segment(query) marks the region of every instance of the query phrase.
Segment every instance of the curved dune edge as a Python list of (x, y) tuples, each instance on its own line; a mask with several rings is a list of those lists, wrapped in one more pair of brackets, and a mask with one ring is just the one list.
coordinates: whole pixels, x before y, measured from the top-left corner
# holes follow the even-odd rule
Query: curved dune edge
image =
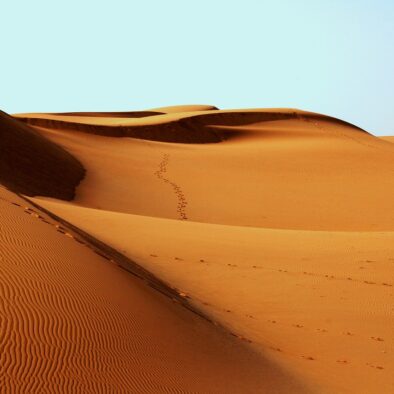
[[(218, 110), (202, 111), (197, 114), (190, 112), (160, 115), (134, 119), (121, 123), (113, 121), (109, 118), (93, 116), (89, 118), (85, 117), (59, 116), (55, 114), (23, 114), (15, 115), (18, 119), (30, 125), (45, 128), (76, 131), (112, 137), (129, 137), (163, 142), (182, 143), (217, 143), (241, 134), (245, 134), (245, 131), (232, 130), (230, 126), (243, 126), (263, 122), (296, 119), (312, 122), (319, 120), (324, 120), (367, 133), (358, 127), (342, 120), (325, 115), (304, 111), (289, 109), (280, 109), (272, 110), (268, 109), (260, 110), (251, 109), (249, 110)], [(213, 126), (221, 126), (221, 128)]]
[(5, 113), (0, 110), (0, 182), (14, 191), (30, 196), (39, 195), (66, 200), (74, 199), (76, 188), (85, 175), (85, 170), (80, 162), (63, 148), (48, 140), (38, 133), (34, 129)]
[[(273, 392), (283, 393), (294, 392), (308, 392), (272, 362), (249, 349), (238, 339), (230, 336), (179, 305), (186, 295), (153, 291), (138, 279), (118, 269), (117, 265), (123, 266), (125, 260), (120, 260), (120, 255), (75, 228), (70, 228), (15, 194), (0, 187), (0, 207), (2, 223), (0, 259), (1, 263), (0, 309), (3, 325), (0, 340), (0, 374), (2, 378), (2, 387), (26, 393), (57, 392), (188, 392), (205, 393), (214, 390), (218, 393), (246, 393)], [(152, 286), (151, 277), (136, 275)], [(174, 303), (172, 295), (179, 301)]]
[(96, 117), (100, 117), (123, 118), (141, 118), (151, 116), (162, 115), (164, 112), (152, 111), (114, 111), (110, 112), (71, 112), (53, 113), (53, 115), (66, 116), (77, 116)]
[(177, 105), (173, 106), (167, 106), (163, 107), (153, 108), (152, 111), (159, 111), (165, 113), (176, 113), (185, 112), (200, 111), (204, 111), (217, 110), (219, 109), (215, 106), (211, 105)]

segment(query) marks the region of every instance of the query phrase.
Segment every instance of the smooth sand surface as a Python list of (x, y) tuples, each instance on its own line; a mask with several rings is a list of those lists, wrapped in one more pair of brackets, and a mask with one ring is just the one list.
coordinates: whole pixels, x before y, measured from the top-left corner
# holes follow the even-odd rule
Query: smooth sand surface
[[(293, 385), (295, 377), (305, 391), (316, 393), (393, 393), (394, 340), (392, 333), (394, 325), (394, 212), (392, 204), (394, 193), (394, 147), (389, 141), (377, 138), (354, 126), (326, 116), (295, 110), (275, 110), (223, 111), (182, 107), (167, 114), (134, 119), (93, 116), (76, 119), (67, 115), (25, 114), (19, 118), (34, 126), (41, 135), (64, 148), (82, 163), (87, 172), (72, 203), (38, 197), (34, 201), (121, 252), (166, 282), (179, 289), (195, 307), (237, 336), (239, 341), (250, 346), (264, 358), (267, 374), (283, 373), (282, 384)], [(96, 127), (103, 126), (114, 129), (144, 125), (166, 134), (167, 142), (142, 134), (137, 138), (120, 138), (98, 135)], [(260, 386), (260, 392), (275, 393), (285, 390), (273, 380), (271, 386)], [(234, 386), (229, 392), (246, 392)]]

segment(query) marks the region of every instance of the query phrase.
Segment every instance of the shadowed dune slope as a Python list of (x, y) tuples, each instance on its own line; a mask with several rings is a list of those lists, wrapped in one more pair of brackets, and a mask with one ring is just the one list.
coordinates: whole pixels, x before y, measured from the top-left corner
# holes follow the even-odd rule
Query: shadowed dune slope
[(143, 281), (118, 268), (116, 260), (104, 255), (83, 238), (64, 227), (15, 194), (0, 187), (0, 278), (0, 391), (24, 393), (194, 393), (274, 393), (305, 392), (272, 363), (253, 352), (247, 345), (149, 287)]
[(38, 195), (52, 197), (65, 200), (71, 200), (74, 196), (76, 187), (84, 177), (85, 171), (80, 162), (61, 147), (43, 137), (30, 127), (3, 112), (0, 112), (0, 183), (15, 191), (29, 196)]

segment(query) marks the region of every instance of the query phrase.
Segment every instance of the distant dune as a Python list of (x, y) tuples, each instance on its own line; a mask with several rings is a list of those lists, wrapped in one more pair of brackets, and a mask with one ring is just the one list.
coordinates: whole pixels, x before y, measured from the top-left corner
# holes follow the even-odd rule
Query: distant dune
[(151, 110), (154, 111), (159, 111), (165, 113), (172, 113), (189, 112), (200, 111), (217, 110), (218, 108), (214, 106), (210, 105), (180, 105), (176, 106), (170, 106), (155, 108)]
[[(7, 189), (1, 192), (2, 229), (0, 241), (8, 246), (3, 255), (6, 282), (2, 296), (10, 306), (18, 293), (16, 309), (5, 307), (2, 313), (11, 322), (5, 332), (13, 341), (0, 355), (7, 361), (7, 385), (41, 389), (61, 380), (64, 390), (72, 392), (75, 385), (86, 391), (237, 393), (321, 393), (325, 394), (392, 393), (394, 389), (393, 291), (394, 287), (394, 152), (393, 137), (378, 137), (340, 119), (296, 109), (245, 109), (221, 110), (209, 105), (188, 105), (127, 112), (91, 112), (16, 114), (13, 119), (5, 115), (0, 130), (24, 130), (8, 151), (11, 162), (26, 147), (33, 147), (29, 157), (37, 171), (32, 175), (24, 163), (18, 171), (4, 170), (0, 182), (14, 191), (31, 196), (28, 203)], [(79, 167), (81, 178), (63, 178), (59, 172), (40, 178), (42, 167), (55, 168), (52, 151), (67, 159), (61, 167), (73, 175)], [(59, 183), (77, 188), (75, 196), (53, 192)], [(37, 386), (29, 386), (17, 371), (39, 376)], [(52, 360), (66, 359), (65, 368), (45, 366), (46, 355)], [(26, 187), (32, 179), (46, 184), (46, 189)], [(43, 330), (35, 343), (34, 334), (40, 326)], [(66, 354), (55, 353), (65, 346)]]
[[(182, 108), (182, 112), (171, 111), (167, 114), (163, 114), (155, 116), (130, 116), (129, 121), (125, 120), (127, 113), (77, 113), (55, 114), (24, 114), (18, 115), (18, 119), (30, 125), (54, 129), (71, 130), (112, 137), (130, 137), (156, 141), (182, 143), (208, 143), (219, 142), (243, 133), (230, 127), (250, 125), (262, 122), (303, 118), (312, 122), (317, 119), (327, 120), (336, 123), (352, 126), (340, 120), (316, 114), (293, 110), (259, 110), (237, 111), (221, 111), (212, 109), (201, 111), (190, 107)], [(215, 128), (215, 126), (222, 126), (222, 128)], [(230, 126), (229, 129), (223, 126)], [(118, 118), (123, 118), (120, 122)]]
[(142, 117), (153, 116), (163, 114), (163, 112), (151, 111), (129, 111), (125, 112), (70, 112), (58, 113), (54, 113), (54, 115), (67, 116), (77, 116), (82, 117), (80, 116), (95, 117), (101, 117), (124, 118), (138, 118)]

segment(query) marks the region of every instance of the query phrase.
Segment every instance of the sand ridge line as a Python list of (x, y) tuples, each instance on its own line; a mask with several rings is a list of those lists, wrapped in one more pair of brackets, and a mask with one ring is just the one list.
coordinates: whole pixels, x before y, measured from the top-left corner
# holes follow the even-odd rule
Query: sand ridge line
[[(89, 240), (84, 240), (74, 236), (73, 234), (67, 231), (66, 225), (63, 226), (58, 223), (52, 223), (48, 221), (42, 216), (37, 213), (34, 209), (8, 200), (0, 196), (0, 199), (8, 203), (18, 207), (23, 208), (24, 212), (32, 216), (32, 217), (40, 219), (41, 221), (54, 227), (58, 233), (70, 238), (82, 245), (88, 248), (93, 252), (111, 263), (144, 281), (152, 288), (166, 296), (171, 298), (173, 302), (175, 302), (179, 304), (192, 312), (215, 326), (220, 328), (229, 334), (247, 343), (252, 343), (252, 340), (240, 334), (229, 329), (218, 322), (189, 303), (187, 299), (193, 299), (190, 295), (175, 287), (165, 284), (158, 279), (154, 278), (160, 283), (151, 280), (147, 280), (143, 275), (137, 274), (118, 262), (108, 254), (90, 244)], [(18, 196), (29, 202), (33, 205), (49, 214), (46, 210), (38, 206), (23, 196)], [(175, 294), (169, 295), (167, 291), (163, 291), (163, 285), (171, 290)], [(177, 260), (183, 260), (179, 258), (174, 258)], [(7, 188), (3, 187), (5, 190), (9, 190)]]
[[(149, 275), (156, 279), (156, 282), (151, 280), (143, 275), (132, 271), (112, 258), (100, 249), (96, 249), (88, 240), (79, 239), (69, 232), (67, 232), (67, 229), (58, 223), (52, 223), (48, 221), (42, 216), (37, 213), (34, 209), (6, 199), (0, 196), (0, 200), (23, 209), (25, 213), (39, 219), (43, 222), (52, 226), (55, 227), (57, 232), (68, 237), (90, 249), (95, 253), (106, 260), (124, 270), (145, 281), (147, 285), (166, 296), (171, 298), (173, 302), (175, 302), (179, 304), (192, 312), (210, 323), (220, 328), (232, 336), (248, 343), (252, 343), (251, 340), (239, 334), (234, 332), (229, 329), (205, 314), (190, 304), (187, 300), (192, 298), (191, 296), (175, 287), (170, 286), (162, 282), (147, 271)], [(17, 195), (39, 209), (41, 209), (50, 216), (55, 216), (23, 196)], [(0, 188), (9, 191), (6, 187), (0, 185)], [(166, 288), (163, 290), (162, 285)], [(54, 217), (51, 219), (56, 220)], [(170, 290), (171, 294), (167, 291)]]
[[(375, 149), (379, 149), (379, 147), (364, 142), (347, 134), (341, 132), (335, 131), (335, 134), (339, 135), (342, 137), (349, 139), (358, 144), (369, 148)], [(316, 128), (324, 133), (327, 133), (327, 129), (326, 131), (323, 126), (319, 124), (317, 120), (313, 120), (307, 117), (297, 113), (296, 116), (299, 120), (309, 123), (315, 126), (315, 128)]]
[[(58, 236), (52, 225), (44, 226), (36, 220), (35, 212), (42, 213), (14, 194), (0, 190), (0, 236), (0, 299), (1, 330), (0, 341), (0, 392), (36, 393), (51, 392), (133, 392), (137, 393), (180, 392), (207, 392), (224, 380), (225, 388), (218, 389), (219, 393), (233, 392), (232, 384), (225, 381), (232, 378), (239, 387), (235, 392), (259, 393), (260, 380), (249, 390), (243, 391), (243, 387), (256, 375), (249, 370), (262, 358), (255, 352), (247, 351), (240, 362), (237, 355), (248, 347), (219, 330), (212, 327), (162, 297), (129, 276), (102, 262), (88, 250)], [(205, 373), (196, 378), (196, 371), (205, 371), (208, 364), (216, 372), (210, 377)], [(228, 362), (235, 363), (225, 379), (221, 377), (227, 373), (220, 367)], [(238, 375), (239, 363), (244, 362), (245, 374)], [(59, 225), (60, 233), (66, 228)]]
[(172, 187), (175, 194), (178, 200), (177, 209), (179, 216), (179, 220), (188, 220), (186, 213), (186, 207), (188, 203), (182, 190), (178, 184), (165, 177), (164, 175), (168, 170), (168, 166), (170, 155), (168, 154), (164, 154), (162, 160), (159, 165), (159, 169), (154, 173), (157, 177), (159, 179), (168, 184)]
[[(90, 238), (99, 244), (105, 245), (111, 252), (112, 248), (95, 239), (69, 223), (64, 223), (58, 220), (55, 215), (31, 201), (23, 196), (19, 195), (17, 196), (31, 204), (38, 209), (41, 210), (53, 219), (55, 223), (50, 222), (40, 215), (33, 209), (29, 207), (6, 199), (0, 196), (0, 200), (23, 209), (25, 213), (30, 215), (55, 228), (57, 232), (70, 238), (89, 249), (101, 257), (120, 268), (144, 281), (149, 286), (169, 298), (174, 302), (179, 304), (210, 323), (224, 331), (228, 334), (248, 343), (253, 343), (250, 339), (232, 331), (203, 312), (189, 302), (192, 297), (184, 292), (175, 287), (166, 284), (152, 274), (133, 262), (140, 272), (131, 269), (127, 264), (117, 261), (116, 257), (111, 256), (111, 253), (107, 253), (94, 245), (93, 246)], [(79, 234), (81, 238), (76, 237), (71, 233), (67, 231), (67, 226), (72, 227), (72, 231), (84, 234)], [(130, 260), (115, 250), (113, 250), (115, 252), (128, 261)], [(6, 187), (0, 185), (0, 187), (8, 191)]]

